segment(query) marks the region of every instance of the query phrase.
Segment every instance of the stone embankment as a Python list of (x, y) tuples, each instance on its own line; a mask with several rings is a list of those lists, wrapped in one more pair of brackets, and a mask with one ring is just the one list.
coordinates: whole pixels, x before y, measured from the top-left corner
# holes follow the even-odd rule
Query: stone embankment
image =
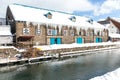
[[(38, 63), (43, 61), (47, 61), (57, 59), (59, 60), (68, 58), (75, 57), (82, 55), (93, 54), (91, 53), (87, 53), (90, 52), (95, 51), (106, 50), (120, 48), (120, 42), (113, 43), (109, 42), (105, 42), (107, 43), (95, 43), (79, 44), (73, 44), (55, 45), (39, 46), (34, 46), (33, 48), (29, 48), (32, 50), (27, 49), (29, 50), (25, 50), (21, 51), (17, 49), (18, 53), (24, 55), (28, 54), (30, 55), (29, 57), (23, 56), (21, 56), (23, 57), (19, 59), (14, 56), (10, 57), (9, 56), (5, 58), (1, 58), (0, 61), (0, 65), (3, 66), (10, 65), (14, 65), (25, 64), (25, 63), (29, 64), (38, 62)], [(10, 54), (12, 54), (11, 52)], [(15, 51), (15, 48), (14, 49)]]

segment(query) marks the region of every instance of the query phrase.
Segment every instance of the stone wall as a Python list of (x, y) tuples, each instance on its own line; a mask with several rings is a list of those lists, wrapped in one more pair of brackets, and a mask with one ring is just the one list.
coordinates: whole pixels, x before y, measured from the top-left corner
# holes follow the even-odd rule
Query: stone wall
[[(76, 42), (76, 38), (79, 37), (81, 37), (83, 39), (83, 43), (91, 43), (95, 42), (96, 38), (99, 37), (97, 38), (102, 38), (102, 41), (105, 42), (107, 41), (108, 37), (108, 30), (104, 29), (102, 32), (101, 30), (102, 34), (100, 35), (94, 33), (94, 29), (92, 29), (88, 28), (87, 30), (83, 29), (77, 30), (78, 29), (74, 26), (75, 27), (71, 26), (73, 27), (68, 26), (70, 27), (66, 26), (62, 26), (60, 30), (60, 27), (58, 26), (43, 24), (39, 24), (35, 23), (35, 24), (31, 22), (27, 23), (29, 22), (17, 21), (16, 24), (16, 40), (21, 36), (33, 36), (33, 40), (29, 40), (35, 45), (49, 45), (50, 43), (50, 38), (61, 38), (62, 41), (60, 42), (63, 44), (69, 44), (74, 43)], [(53, 35), (48, 35), (48, 31), (47, 31), (48, 29), (55, 30), (57, 30), (57, 34), (55, 35), (51, 34)], [(23, 34), (23, 28), (29, 28), (30, 32), (29, 30), (29, 34)], [(36, 35), (36, 29), (39, 25), (40, 30), (40, 34), (38, 35)]]
[(81, 52), (79, 51), (84, 52), (85, 50), (89, 50), (87, 51), (92, 50), (96, 50), (94, 49), (99, 50), (103, 48), (104, 48), (108, 49), (106, 48), (110, 49), (107, 47), (113, 47), (116, 45), (102, 45), (100, 46), (93, 46), (85, 47), (81, 47), (67, 48), (60, 49), (46, 50), (43, 51), (41, 50), (42, 51), (34, 50), (35, 52), (34, 53), (35, 57), (39, 57), (45, 55), (53, 55), (58, 54), (62, 56), (67, 55), (74, 54), (72, 53), (78, 54), (77, 51)]

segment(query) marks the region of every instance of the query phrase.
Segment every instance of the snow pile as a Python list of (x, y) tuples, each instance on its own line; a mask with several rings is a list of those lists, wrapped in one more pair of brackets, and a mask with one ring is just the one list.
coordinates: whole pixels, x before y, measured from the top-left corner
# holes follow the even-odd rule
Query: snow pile
[(49, 45), (39, 46), (35, 46), (32, 48), (36, 48), (40, 50), (50, 50), (57, 49), (70, 48), (80, 47), (84, 47), (97, 46), (101, 46), (112, 45), (116, 44), (114, 45), (120, 44), (120, 42), (113, 42), (115, 43), (111, 42), (103, 42), (101, 43), (91, 43), (79, 44), (75, 43), (71, 44), (59, 44)]
[(13, 46), (0, 46), (0, 49), (11, 49), (9, 48), (17, 49)]
[(0, 25), (0, 36), (12, 36), (11, 31), (10, 33), (11, 29), (10, 31), (10, 26), (8, 25)]
[(109, 36), (112, 38), (120, 38), (120, 34), (115, 34), (117, 33), (112, 34), (114, 33), (109, 33)]
[(104, 76), (100, 76), (90, 79), (91, 80), (120, 80), (120, 68), (116, 69), (115, 71), (109, 72), (103, 75)]

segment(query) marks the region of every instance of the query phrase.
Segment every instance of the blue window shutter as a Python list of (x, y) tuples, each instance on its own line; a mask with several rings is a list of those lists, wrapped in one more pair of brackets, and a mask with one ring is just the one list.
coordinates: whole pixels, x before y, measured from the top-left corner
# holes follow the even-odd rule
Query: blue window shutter
[(50, 38), (50, 44), (55, 44), (55, 39), (54, 38)]
[(96, 39), (96, 43), (98, 43), (99, 42), (97, 37)]
[(61, 38), (57, 38), (57, 44), (61, 44)]

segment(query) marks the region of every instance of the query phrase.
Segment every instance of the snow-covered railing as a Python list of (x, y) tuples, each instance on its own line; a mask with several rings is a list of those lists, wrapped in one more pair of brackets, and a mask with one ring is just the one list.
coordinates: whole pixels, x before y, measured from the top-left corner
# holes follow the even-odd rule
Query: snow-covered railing
[(71, 44), (59, 44), (49, 45), (39, 46), (35, 46), (32, 48), (37, 48), (39, 50), (44, 50), (42, 51), (47, 50), (51, 50), (58, 49), (69, 48), (82, 47), (87, 47), (98, 46), (102, 46), (115, 45), (119, 45), (120, 43), (120, 42), (113, 42), (115, 43), (111, 42), (103, 42), (101, 43), (91, 43), (79, 44), (75, 43)]

